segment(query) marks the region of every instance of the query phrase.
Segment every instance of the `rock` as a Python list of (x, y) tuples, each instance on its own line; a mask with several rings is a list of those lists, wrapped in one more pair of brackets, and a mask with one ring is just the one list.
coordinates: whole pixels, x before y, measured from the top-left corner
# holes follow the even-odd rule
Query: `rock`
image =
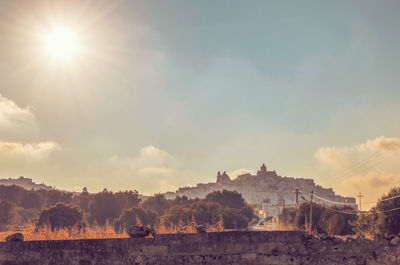
[(400, 243), (400, 237), (397, 237), (393, 238), (390, 242), (391, 245), (394, 246), (398, 246)]
[(206, 228), (202, 225), (197, 225), (196, 228), (197, 233), (207, 233), (207, 232)]
[(335, 237), (327, 235), (324, 235), (320, 237), (320, 240), (323, 241), (332, 241), (336, 238)]
[(343, 240), (339, 238), (334, 238), (333, 241), (335, 244), (339, 244), (343, 243)]
[(15, 233), (11, 235), (10, 235), (5, 238), (6, 242), (22, 242), (24, 241), (24, 237), (22, 233)]
[(133, 225), (129, 227), (128, 226), (127, 233), (131, 238), (142, 238), (147, 236), (150, 234), (152, 234), (154, 238), (156, 236), (156, 232), (152, 229), (144, 226)]

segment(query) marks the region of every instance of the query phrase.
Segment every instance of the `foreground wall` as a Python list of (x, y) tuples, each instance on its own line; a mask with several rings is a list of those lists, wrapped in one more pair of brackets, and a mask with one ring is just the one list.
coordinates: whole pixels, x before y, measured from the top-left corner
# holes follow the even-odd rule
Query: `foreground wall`
[(221, 265), (298, 264), (400, 264), (400, 247), (391, 245), (387, 240), (373, 240), (348, 238), (344, 240), (338, 238), (328, 237), (316, 238), (297, 231), (252, 231), (250, 232), (226, 232), (202, 234), (178, 234), (160, 235), (155, 239), (151, 238), (139, 239), (106, 239), (84, 240), (42, 241), (0, 243), (0, 265), (146, 265), (151, 265), (155, 264), (166, 265), (216, 264)]

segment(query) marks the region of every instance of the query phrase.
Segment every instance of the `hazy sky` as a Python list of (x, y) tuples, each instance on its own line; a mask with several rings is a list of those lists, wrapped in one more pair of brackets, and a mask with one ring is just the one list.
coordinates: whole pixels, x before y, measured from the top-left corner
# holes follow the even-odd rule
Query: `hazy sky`
[[(231, 172), (232, 179), (238, 172), (256, 170), (263, 162), (279, 174), (296, 177), (314, 178), (319, 185), (331, 186), (340, 194), (354, 196), (359, 192), (365, 193), (365, 200), (374, 200), (400, 181), (400, 122), (400, 72), (400, 1), (230, 1), (22, 1), (0, 0), (0, 177), (17, 177), (22, 175), (47, 184), (70, 190), (81, 190), (84, 185), (92, 192), (106, 187), (112, 190), (136, 189), (145, 194), (175, 189), (179, 186), (214, 181), (218, 170)], [(79, 49), (68, 58), (52, 56), (44, 43), (47, 37), (57, 28), (68, 28), (74, 35)], [(59, 55), (65, 55), (65, 44), (58, 47)]]

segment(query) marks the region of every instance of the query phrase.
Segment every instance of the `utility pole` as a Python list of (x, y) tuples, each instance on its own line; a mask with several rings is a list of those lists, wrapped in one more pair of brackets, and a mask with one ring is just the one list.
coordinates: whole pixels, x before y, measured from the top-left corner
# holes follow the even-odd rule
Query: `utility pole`
[(301, 193), (301, 192), (297, 186), (295, 191), (293, 191), (296, 195), (296, 209), (298, 209), (298, 201), (299, 193)]
[(313, 200), (313, 189), (311, 192), (310, 207), (310, 233), (312, 233), (312, 208), (313, 204), (312, 206)]
[(359, 199), (359, 211), (361, 211), (361, 199), (363, 196), (360, 191), (359, 194), (357, 196)]

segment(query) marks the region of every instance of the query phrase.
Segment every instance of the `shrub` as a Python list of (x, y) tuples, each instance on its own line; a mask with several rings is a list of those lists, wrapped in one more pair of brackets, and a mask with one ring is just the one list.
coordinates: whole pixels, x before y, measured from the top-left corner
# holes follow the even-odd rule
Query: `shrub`
[(242, 214), (240, 210), (232, 208), (224, 208), (222, 213), (223, 221), (224, 228), (228, 229), (241, 228), (246, 228), (250, 220), (244, 215)]
[(400, 187), (393, 187), (387, 195), (383, 195), (377, 202), (377, 210), (385, 213), (380, 214), (381, 219), (379, 222), (380, 226), (379, 231), (385, 234), (396, 234), (400, 233), (400, 210), (398, 210), (387, 212), (389, 210), (400, 207), (400, 197), (395, 199), (385, 200), (385, 199), (396, 196), (400, 195)]
[(194, 220), (197, 224), (208, 225), (216, 223), (220, 218), (222, 212), (222, 208), (220, 204), (212, 202), (202, 200), (189, 204), (177, 205), (173, 206), (167, 210), (162, 218), (162, 223), (168, 227), (176, 226), (181, 223), (184, 225), (190, 225)]
[(368, 236), (372, 236), (379, 233), (380, 229), (380, 223), (381, 219), (378, 215), (376, 211), (376, 208), (372, 208), (370, 212), (362, 212), (358, 213), (357, 217), (354, 221), (350, 223), (352, 225), (354, 233)]
[(75, 226), (81, 227), (85, 225), (83, 219), (83, 211), (76, 206), (66, 204), (62, 203), (57, 203), (57, 204), (41, 211), (38, 218), (37, 227), (41, 227), (47, 224), (49, 224), (52, 230), (56, 229), (65, 228), (71, 228)]
[(11, 222), (12, 216), (12, 210), (14, 206), (12, 203), (6, 200), (0, 200), (0, 230), (2, 230)]
[(114, 230), (117, 232), (121, 232), (131, 225), (146, 225), (144, 226), (150, 225), (152, 228), (155, 225), (157, 217), (157, 213), (151, 210), (146, 210), (142, 208), (136, 207), (132, 207), (134, 208), (122, 210), (123, 211), (119, 217), (119, 218), (115, 219), (113, 224), (114, 226)]

